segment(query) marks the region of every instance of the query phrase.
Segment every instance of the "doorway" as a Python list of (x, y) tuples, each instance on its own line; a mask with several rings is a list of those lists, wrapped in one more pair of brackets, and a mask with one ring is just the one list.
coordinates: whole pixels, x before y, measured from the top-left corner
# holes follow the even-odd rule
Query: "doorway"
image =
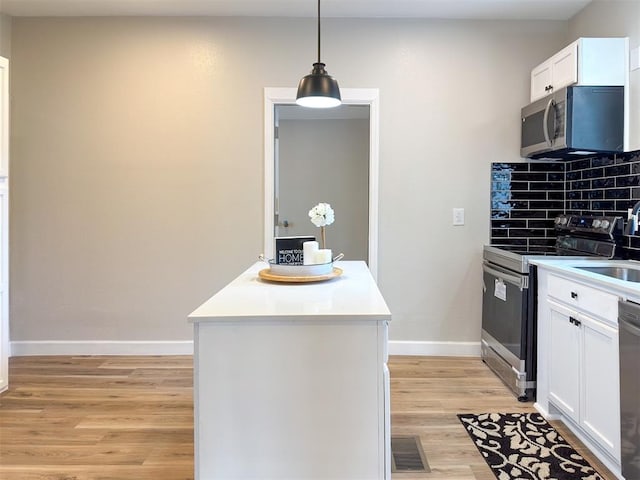
[(269, 258), (272, 254), (274, 236), (312, 235), (319, 236), (319, 230), (310, 222), (307, 212), (319, 202), (330, 203), (336, 212), (336, 222), (327, 228), (327, 247), (335, 253), (345, 253), (345, 260), (366, 260), (373, 277), (377, 278), (378, 187), (378, 89), (342, 89), (343, 105), (335, 109), (319, 110), (300, 107), (295, 104), (296, 89), (265, 88), (265, 195), (264, 252)]

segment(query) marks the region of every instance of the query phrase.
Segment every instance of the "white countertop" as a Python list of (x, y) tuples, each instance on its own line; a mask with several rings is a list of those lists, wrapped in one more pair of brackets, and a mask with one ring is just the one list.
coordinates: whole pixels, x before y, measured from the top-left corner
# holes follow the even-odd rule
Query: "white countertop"
[(391, 320), (391, 314), (365, 262), (361, 261), (343, 261), (334, 264), (343, 270), (342, 275), (329, 281), (293, 284), (268, 282), (261, 280), (258, 276), (258, 271), (269, 267), (263, 262), (256, 262), (234, 280), (204, 303), (189, 315), (189, 322), (200, 322), (221, 321), (244, 318), (261, 318), (284, 317), (291, 319), (324, 316), (338, 317), (343, 316), (352, 318), (357, 317), (372, 321)]
[(575, 279), (583, 281), (604, 289), (616, 292), (622, 296), (629, 296), (640, 300), (640, 283), (618, 279), (578, 268), (580, 267), (628, 267), (640, 269), (640, 262), (629, 260), (608, 260), (586, 259), (572, 259), (568, 258), (558, 259), (548, 258), (550, 259), (531, 259), (530, 263), (554, 272), (570, 276)]

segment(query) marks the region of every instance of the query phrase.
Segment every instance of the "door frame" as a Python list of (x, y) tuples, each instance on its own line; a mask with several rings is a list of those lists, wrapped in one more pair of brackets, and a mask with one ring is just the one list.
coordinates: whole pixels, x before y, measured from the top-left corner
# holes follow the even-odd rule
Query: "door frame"
[(8, 175), (9, 165), (9, 59), (0, 56), (0, 393), (8, 388), (9, 377), (8, 359), (11, 355), (10, 346), (9, 317), (9, 278), (8, 233), (9, 223), (8, 219), (9, 211), (8, 207), (9, 183)]
[[(378, 255), (378, 209), (379, 187), (379, 90), (371, 88), (341, 88), (342, 103), (349, 105), (369, 105), (369, 195), (368, 208), (369, 212), (368, 227), (368, 266), (374, 279), (377, 280)], [(290, 104), (295, 104), (296, 88), (283, 88), (265, 87), (264, 92), (264, 244), (264, 255), (269, 258), (274, 250), (275, 208), (274, 204), (275, 186), (275, 105)]]

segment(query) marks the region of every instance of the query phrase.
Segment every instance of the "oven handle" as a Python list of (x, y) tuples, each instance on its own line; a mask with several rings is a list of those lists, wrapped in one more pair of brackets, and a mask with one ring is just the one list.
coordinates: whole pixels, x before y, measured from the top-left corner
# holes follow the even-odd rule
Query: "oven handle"
[(528, 288), (528, 276), (524, 275), (520, 276), (519, 275), (507, 273), (493, 268), (489, 266), (485, 263), (483, 263), (483, 271), (499, 278), (504, 281), (512, 284), (518, 287), (521, 291)]

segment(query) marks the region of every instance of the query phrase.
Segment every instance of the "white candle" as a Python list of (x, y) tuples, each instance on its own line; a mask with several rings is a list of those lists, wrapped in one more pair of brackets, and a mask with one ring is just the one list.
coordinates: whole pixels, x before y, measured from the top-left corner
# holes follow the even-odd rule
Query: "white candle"
[(330, 263), (332, 260), (332, 250), (330, 249), (319, 249), (315, 254), (315, 263), (317, 264), (321, 264)]
[(308, 241), (303, 243), (303, 265), (311, 265), (315, 263), (315, 253), (319, 250), (319, 245), (317, 241)]

